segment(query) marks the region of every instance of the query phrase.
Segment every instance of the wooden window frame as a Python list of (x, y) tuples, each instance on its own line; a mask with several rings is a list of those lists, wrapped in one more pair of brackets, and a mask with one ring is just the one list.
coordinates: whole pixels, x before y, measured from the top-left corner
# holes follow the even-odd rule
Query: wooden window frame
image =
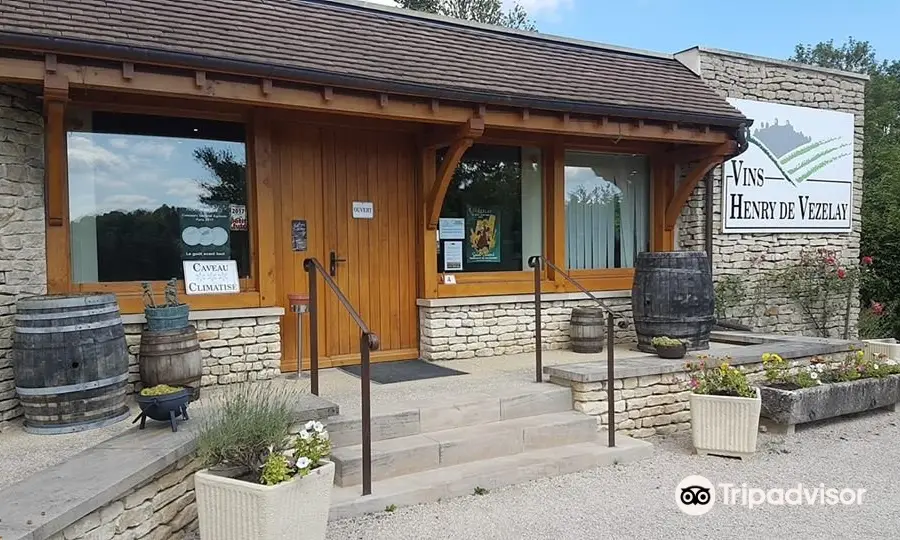
[[(240, 279), (241, 293), (218, 295), (185, 295), (184, 280), (178, 280), (178, 289), (182, 300), (195, 310), (252, 308), (277, 305), (271, 288), (260, 275), (273, 276), (274, 253), (267, 256), (274, 249), (270, 237), (273, 230), (264, 230), (262, 212), (271, 217), (273, 201), (269, 173), (268, 130), (247, 114), (164, 107), (127, 105), (104, 103), (88, 100), (77, 100), (69, 103), (89, 110), (130, 114), (148, 114), (171, 117), (222, 120), (240, 123), (245, 127), (245, 154), (247, 163), (248, 207), (250, 235), (250, 277)], [(140, 281), (73, 283), (72, 278), (69, 211), (68, 160), (67, 144), (68, 130), (65, 124), (65, 114), (49, 108), (45, 114), (48, 169), (59, 167), (60, 173), (47, 175), (47, 208), (57, 208), (61, 219), (54, 220), (50, 215), (46, 221), (47, 248), (48, 290), (49, 294), (94, 293), (103, 292), (116, 294), (122, 314), (140, 314), (144, 308)], [(153, 288), (161, 294), (165, 281), (152, 281)]]

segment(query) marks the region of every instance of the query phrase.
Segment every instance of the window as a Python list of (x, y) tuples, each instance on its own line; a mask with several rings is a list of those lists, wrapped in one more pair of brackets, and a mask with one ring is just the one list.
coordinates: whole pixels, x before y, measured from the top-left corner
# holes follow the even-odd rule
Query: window
[(69, 130), (67, 137), (70, 232), (73, 282), (77, 283), (166, 280), (174, 277), (183, 278), (182, 260), (237, 260), (240, 277), (250, 276), (250, 246), (244, 125), (206, 120), (76, 110), (68, 120)]
[(650, 199), (649, 167), (645, 157), (639, 156), (567, 152), (565, 162), (566, 257), (569, 269), (633, 268), (636, 254), (649, 249)]
[(479, 144), (472, 146), (461, 159), (447, 192), (440, 216), (439, 228), (438, 271), (447, 273), (513, 271), (527, 270), (527, 258), (542, 252), (541, 154), (539, 149)]

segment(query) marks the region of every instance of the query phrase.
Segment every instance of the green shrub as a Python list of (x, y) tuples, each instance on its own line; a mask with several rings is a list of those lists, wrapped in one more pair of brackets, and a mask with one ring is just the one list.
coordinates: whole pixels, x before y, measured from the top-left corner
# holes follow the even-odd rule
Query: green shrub
[(679, 339), (671, 338), (667, 336), (659, 336), (652, 338), (651, 343), (654, 347), (664, 347), (662, 348), (677, 347), (682, 345), (685, 343), (684, 340)]
[(176, 393), (182, 391), (184, 387), (178, 387), (162, 384), (151, 387), (145, 388), (140, 391), (140, 395), (148, 397), (166, 395)]
[(752, 398), (756, 396), (756, 390), (749, 385), (745, 374), (740, 369), (729, 365), (727, 361), (729, 357), (714, 367), (708, 367), (706, 363), (706, 356), (697, 363), (690, 362), (685, 365), (691, 375), (691, 387), (694, 393), (699, 394), (738, 397)]

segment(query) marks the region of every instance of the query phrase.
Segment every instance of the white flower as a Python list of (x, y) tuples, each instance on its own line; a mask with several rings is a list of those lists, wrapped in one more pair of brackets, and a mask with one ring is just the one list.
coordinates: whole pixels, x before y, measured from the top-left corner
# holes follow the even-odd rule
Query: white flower
[(819, 375), (816, 373), (811, 373), (810, 376), (813, 380), (817, 380), (819, 379)]
[(309, 431), (314, 429), (316, 422), (312, 421), (308, 421), (305, 425), (305, 430)]
[(873, 363), (872, 368), (876, 370), (879, 369), (879, 365), (878, 364), (874, 364)]
[(312, 437), (311, 433), (305, 429), (299, 432), (298, 435), (301, 439), (305, 441), (309, 441)]
[(316, 421), (313, 425), (313, 428), (316, 433), (321, 433), (324, 429), (324, 425), (320, 422)]
[(299, 457), (296, 465), (298, 469), (305, 469), (309, 467), (311, 463), (310, 459), (306, 457)]

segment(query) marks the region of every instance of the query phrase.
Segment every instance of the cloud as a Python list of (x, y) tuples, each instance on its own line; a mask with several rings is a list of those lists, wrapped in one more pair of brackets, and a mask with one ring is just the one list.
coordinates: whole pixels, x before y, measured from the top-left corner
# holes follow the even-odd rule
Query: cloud
[(173, 144), (150, 140), (143, 140), (135, 144), (131, 149), (134, 155), (142, 157), (155, 158), (159, 158), (168, 160), (172, 155), (175, 149)]
[(67, 143), (68, 147), (69, 174), (83, 172), (112, 172), (127, 169), (128, 165), (121, 157), (98, 145), (88, 137), (73, 134), (69, 136)]
[(190, 199), (195, 203), (199, 196), (205, 192), (198, 182), (192, 179), (172, 179), (164, 182), (163, 184), (167, 189), (166, 194), (186, 199)]
[(104, 199), (100, 206), (106, 209), (114, 209), (127, 211), (139, 208), (154, 209), (159, 206), (159, 202), (154, 198), (142, 195), (132, 194), (119, 194), (108, 196)]
[(129, 143), (127, 139), (121, 138), (114, 138), (109, 141), (109, 145), (114, 148), (119, 149), (124, 149), (128, 147)]

